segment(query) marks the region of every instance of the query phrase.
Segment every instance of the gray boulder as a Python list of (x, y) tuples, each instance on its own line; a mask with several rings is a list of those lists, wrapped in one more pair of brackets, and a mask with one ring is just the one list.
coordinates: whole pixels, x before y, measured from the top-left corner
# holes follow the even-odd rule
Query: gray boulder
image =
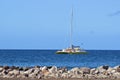
[(78, 67), (74, 67), (76, 68), (73, 68), (69, 71), (67, 72), (71, 74), (72, 73), (75, 75), (81, 74), (82, 73)]
[(32, 68), (24, 72), (25, 73), (30, 74), (34, 72), (34, 68)]
[(7, 70), (3, 70), (1, 73), (4, 75), (7, 75), (8, 73), (8, 71)]
[(118, 72), (117, 72), (113, 74), (114, 77), (119, 78), (120, 78), (120, 73)]
[(96, 69), (102, 74), (106, 72), (107, 71), (105, 67), (104, 69), (103, 66), (101, 66)]
[(37, 77), (38, 79), (42, 79), (43, 77), (43, 75), (42, 74), (38, 74)]
[(34, 74), (38, 74), (40, 71), (40, 69), (39, 68), (35, 68), (34, 73)]
[(116, 66), (115, 65), (114, 69), (120, 68), (120, 65)]
[(3, 69), (7, 70), (8, 69), (11, 67), (7, 66), (3, 66)]
[(36, 78), (36, 74), (32, 73), (27, 75), (31, 78)]
[(4, 71), (3, 70), (2, 66), (1, 68), (0, 66), (0, 72)]
[(68, 73), (64, 73), (60, 76), (63, 78), (70, 78), (69, 74)]
[(107, 73), (109, 73), (111, 75), (115, 73), (117, 71), (113, 68), (109, 67), (109, 70), (108, 68)]
[(51, 73), (57, 73), (57, 69), (58, 70), (56, 66), (51, 66), (53, 67), (47, 70)]
[(115, 72), (120, 72), (120, 66), (118, 66), (120, 65), (116, 66), (112, 69), (115, 69), (117, 71)]
[(45, 65), (44, 67), (40, 67), (40, 70), (44, 72), (45, 70), (46, 72), (47, 68)]
[(108, 65), (104, 65), (103, 67), (102, 65), (103, 69), (108, 70), (109, 68), (109, 66)]
[(117, 72), (120, 72), (120, 66), (117, 66), (116, 69)]
[(84, 67), (80, 68), (80, 72), (81, 70), (83, 74), (90, 74), (90, 68)]
[(90, 74), (95, 75), (96, 73), (95, 74), (96, 68), (94, 68), (90, 70)]
[(21, 73), (17, 70), (14, 70), (12, 71), (11, 71), (7, 74), (18, 75)]

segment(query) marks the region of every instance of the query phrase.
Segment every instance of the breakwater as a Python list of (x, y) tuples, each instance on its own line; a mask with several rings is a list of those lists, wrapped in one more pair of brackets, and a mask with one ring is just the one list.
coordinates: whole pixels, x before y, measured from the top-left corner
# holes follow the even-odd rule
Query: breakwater
[(48, 67), (46, 66), (40, 67), (42, 66), (26, 67), (22, 67), (10, 66), (12, 67), (8, 66), (1, 66), (0, 69), (0, 77), (5, 78), (15, 78), (13, 77), (20, 78), (33, 78), (42, 79), (57, 78), (81, 78), (94, 79), (92, 78), (99, 79), (104, 79), (109, 78), (120, 79), (120, 66), (111, 67), (104, 65), (106, 66), (100, 66), (96, 68), (80, 67), (75, 67), (69, 70), (67, 68), (63, 67), (59, 68), (55, 66)]

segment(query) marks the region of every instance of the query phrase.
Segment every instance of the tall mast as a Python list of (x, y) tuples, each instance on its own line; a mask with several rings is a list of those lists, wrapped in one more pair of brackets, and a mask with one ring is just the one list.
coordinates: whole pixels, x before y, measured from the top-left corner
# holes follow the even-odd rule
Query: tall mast
[(71, 17), (71, 21), (70, 34), (70, 48), (72, 48), (72, 42), (73, 30), (73, 8), (72, 6)]

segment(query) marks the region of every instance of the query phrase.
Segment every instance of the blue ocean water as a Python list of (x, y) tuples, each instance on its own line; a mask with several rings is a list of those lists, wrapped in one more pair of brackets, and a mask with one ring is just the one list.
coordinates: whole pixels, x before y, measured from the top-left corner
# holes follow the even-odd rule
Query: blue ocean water
[(92, 67), (90, 68), (97, 67), (103, 65), (108, 65), (112, 67), (115, 66), (120, 65), (120, 50), (87, 50), (88, 54), (73, 54), (75, 55), (67, 54), (55, 54), (56, 50), (0, 50), (0, 65), (2, 66), (6, 65), (11, 66), (37, 66), (35, 65), (44, 66), (54, 66), (52, 65), (59, 67), (66, 67), (70, 68), (75, 67)]

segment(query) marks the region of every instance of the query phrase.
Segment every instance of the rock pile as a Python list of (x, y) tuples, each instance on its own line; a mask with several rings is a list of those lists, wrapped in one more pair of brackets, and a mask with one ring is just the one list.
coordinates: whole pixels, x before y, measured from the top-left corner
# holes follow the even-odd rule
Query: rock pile
[(5, 66), (0, 66), (0, 77), (7, 78), (15, 78), (13, 77), (22, 78), (39, 78), (37, 79), (46, 78), (97, 78), (95, 79), (100, 78), (119, 78), (120, 80), (120, 66), (116, 66), (112, 68), (113, 67), (105, 66), (101, 66), (97, 68), (92, 68), (92, 69), (85, 67), (76, 67), (69, 70), (66, 68), (59, 68), (55, 66), (49, 67), (44, 66), (44, 67), (37, 66), (33, 67), (19, 67), (11, 66), (13, 67)]

